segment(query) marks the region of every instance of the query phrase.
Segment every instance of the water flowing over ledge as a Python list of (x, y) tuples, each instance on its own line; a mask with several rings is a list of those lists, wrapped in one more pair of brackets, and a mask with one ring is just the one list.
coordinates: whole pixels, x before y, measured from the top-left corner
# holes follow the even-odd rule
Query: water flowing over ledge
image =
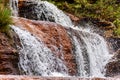
[[(48, 76), (63, 76), (65, 73), (65, 76), (70, 76), (91, 77), (104, 77), (105, 73), (105, 67), (111, 57), (108, 50), (107, 45), (104, 39), (96, 33), (94, 33), (88, 29), (86, 30), (81, 29), (77, 27), (73, 27), (72, 20), (71, 22), (70, 18), (66, 15), (54, 5), (45, 1), (31, 1), (28, 3), (24, 3), (24, 0), (23, 1), (23, 2), (19, 9), (19, 15), (28, 19), (20, 18), (14, 18), (15, 26), (12, 27), (19, 36), (20, 37), (22, 46), (20, 52), (20, 67), (22, 71), (21, 74), (31, 75)], [(34, 21), (36, 20), (43, 20), (45, 21)], [(18, 6), (17, 8), (14, 8), (14, 10), (17, 10)], [(35, 20), (27, 20), (29, 19), (35, 19)], [(49, 21), (55, 22), (57, 23), (52, 23)], [(31, 10), (30, 14), (29, 15), (29, 10)], [(26, 9), (28, 10), (23, 10)], [(45, 22), (48, 21), (50, 22)]]
[(21, 41), (22, 46), (19, 53), (20, 55), (20, 63), (19, 61), (20, 68), (22, 72), (21, 72), (22, 74), (31, 75), (47, 76), (49, 76), (47, 75), (52, 76), (60, 75), (64, 74), (63, 76), (67, 74), (67, 70), (65, 66), (61, 60), (53, 55), (52, 51), (46, 47), (42, 41), (39, 41), (28, 32), (18, 28), (19, 27), (12, 26), (12, 27), (14, 30), (18, 35)]
[[(16, 22), (15, 25), (30, 32), (37, 37), (38, 37), (43, 40), (44, 43), (46, 43), (46, 41), (47, 37), (49, 41), (55, 42), (59, 40), (59, 39), (62, 40), (62, 37), (60, 37), (60, 34), (63, 33), (64, 29), (68, 32), (63, 35), (68, 34), (72, 44), (72, 52), (70, 52), (71, 55), (72, 53), (75, 57), (77, 68), (78, 74), (76, 74), (77, 76), (86, 77), (92, 76), (99, 77), (104, 77), (105, 73), (105, 66), (108, 62), (108, 61), (111, 57), (107, 48), (107, 47), (106, 43), (102, 37), (95, 33), (88, 32), (84, 31), (82, 31), (79, 29), (65, 28), (61, 26), (54, 23), (41, 21), (35, 21), (29, 20), (22, 18), (14, 18)], [(48, 44), (50, 49), (54, 49), (55, 50), (55, 54), (57, 53), (56, 50), (57, 52), (56, 48), (60, 50), (61, 54), (62, 52), (64, 56), (65, 55), (64, 46), (61, 44), (59, 44), (60, 46), (56, 46), (54, 42), (54, 44), (52, 44), (47, 41), (47, 46)], [(54, 31), (52, 30), (56, 29), (58, 31), (55, 33), (51, 33), (54, 34), (58, 34), (55, 36), (55, 40), (54, 38), (49, 39), (48, 37), (51, 36), (49, 32)], [(62, 42), (64, 42), (65, 41), (60, 41), (56, 43)], [(65, 57), (63, 58), (59, 58), (61, 59), (65, 59)], [(61, 46), (62, 47), (60, 49), (59, 47)], [(55, 28), (54, 29), (50, 29), (53, 28)], [(70, 44), (69, 46), (71, 46)], [(68, 54), (67, 52), (66, 54)], [(74, 67), (73, 69), (75, 69)], [(96, 73), (97, 71), (97, 75)], [(23, 25), (20, 25), (21, 24)], [(51, 48), (50, 47), (51, 45)], [(53, 47), (54, 46), (56, 47)]]

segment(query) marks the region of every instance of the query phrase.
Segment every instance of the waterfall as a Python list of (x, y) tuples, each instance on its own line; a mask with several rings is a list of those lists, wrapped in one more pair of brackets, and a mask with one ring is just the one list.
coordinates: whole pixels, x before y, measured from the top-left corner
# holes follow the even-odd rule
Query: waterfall
[(12, 27), (14, 30), (18, 35), (21, 41), (22, 47), (20, 47), (20, 51), (19, 53), (20, 59), (19, 64), (21, 71), (22, 74), (30, 75), (34, 75), (49, 76), (64, 76), (68, 74), (67, 69), (63, 62), (58, 58), (54, 56), (50, 49), (47, 48), (42, 41), (39, 41), (33, 36), (28, 32), (21, 29), (17, 27), (13, 26)]
[(12, 9), (12, 15), (14, 16), (18, 16), (18, 0), (9, 0), (11, 11)]
[[(35, 20), (39, 20), (50, 21), (55, 22), (62, 25), (66, 27), (67, 26), (69, 36), (70, 36), (74, 48), (73, 51), (74, 55), (75, 55), (78, 72), (78, 76), (83, 77), (104, 77), (105, 71), (105, 66), (110, 58), (111, 58), (111, 55), (109, 53), (106, 42), (103, 37), (102, 37), (96, 33), (94, 33), (88, 29), (87, 33), (85, 30), (78, 28), (73, 27), (72, 20), (71, 22), (70, 18), (55, 6), (53, 4), (49, 3), (46, 1), (40, 1), (34, 2), (33, 0), (33, 2), (35, 5), (32, 12), (34, 13), (31, 15), (35, 17)], [(19, 63), (22, 73), (29, 75), (34, 75), (49, 76), (47, 75), (55, 76), (56, 74), (59, 75), (68, 75), (68, 72), (66, 67), (62, 61), (54, 56), (51, 50), (47, 48), (45, 44), (41, 41), (38, 40), (28, 32), (20, 29), (16, 27), (12, 26), (12, 27), (19, 36), (21, 40), (22, 47), (20, 49), (20, 63)], [(21, 13), (25, 15), (23, 16), (21, 16), (27, 18), (32, 16), (27, 15), (30, 13)], [(13, 7), (13, 11), (18, 9)], [(17, 2), (16, 0), (14, 1)]]
[(94, 76), (95, 77), (104, 77), (105, 73), (105, 66), (108, 62), (108, 61), (111, 57), (111, 55), (110, 55), (105, 41), (104, 38), (95, 33), (83, 31), (77, 30), (79, 31), (73, 30), (71, 31), (70, 29), (69, 34), (70, 35), (73, 42), (75, 54), (76, 56), (76, 60), (78, 67), (78, 75), (84, 77)]
[[(38, 5), (36, 6), (36, 10), (35, 10), (38, 14), (37, 16), (38, 16), (38, 18), (42, 17), (43, 15), (42, 14), (44, 14), (45, 15), (45, 18), (44, 19), (46, 18), (47, 21), (52, 21), (52, 20), (55, 21), (56, 23), (63, 25), (63, 26), (71, 26), (72, 25), (72, 22), (68, 16), (64, 14), (63, 11), (60, 10), (54, 5), (46, 1), (40, 1), (40, 2), (38, 2)], [(51, 20), (51, 19), (53, 19)], [(41, 10), (40, 10), (41, 9)]]
[[(26, 10), (24, 9), (20, 9), (20, 16), (25, 18), (37, 20), (41, 20), (46, 21), (55, 22), (64, 26), (69, 26), (69, 27), (73, 25), (71, 20), (70, 19), (67, 15), (62, 12), (64, 11), (59, 10), (56, 6), (46, 1), (41, 1), (37, 0), (39, 1), (34, 1), (27, 3), (25, 3), (29, 6), (25, 6), (23, 7), (27, 9)], [(31, 15), (33, 16), (28, 16)]]
[[(98, 35), (99, 34), (94, 33), (88, 28), (87, 28), (83, 30), (82, 28), (78, 28), (76, 25), (76, 29), (74, 26), (73, 28), (72, 22), (68, 16), (66, 15), (60, 10), (55, 6), (54, 5), (49, 3), (45, 1), (41, 2), (40, 1), (36, 7), (35, 11), (39, 12), (37, 13), (38, 17), (36, 18), (41, 18), (42, 15), (43, 17), (42, 12), (45, 15), (44, 20), (49, 21), (53, 21), (51, 20), (50, 19), (52, 18), (54, 21), (55, 22), (64, 26), (68, 26), (72, 28), (74, 30), (77, 30), (77, 33), (75, 33), (79, 35), (75, 36), (71, 34), (70, 35), (72, 38), (73, 44), (75, 48), (76, 61), (78, 66), (78, 75), (80, 76), (87, 77), (92, 76), (99, 77), (103, 77), (105, 73), (105, 66), (110, 58), (111, 58), (111, 54), (110, 56), (107, 46), (107, 45), (103, 37)], [(70, 33), (72, 32), (67, 32)], [(74, 32), (76, 31), (72, 31)]]

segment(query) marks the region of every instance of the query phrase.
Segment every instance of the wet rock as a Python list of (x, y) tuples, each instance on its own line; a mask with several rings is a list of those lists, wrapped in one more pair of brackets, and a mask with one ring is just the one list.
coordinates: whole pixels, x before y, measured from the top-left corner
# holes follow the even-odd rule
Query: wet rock
[(33, 20), (39, 20), (46, 21), (55, 22), (55, 21), (54, 17), (53, 17), (51, 12), (47, 12), (49, 11), (47, 10), (45, 5), (43, 4), (39, 4), (36, 2), (35, 2), (28, 0), (20, 0), (19, 3), (19, 16), (22, 17), (27, 18)]
[(111, 61), (106, 65), (106, 76), (113, 76), (111, 77), (118, 75), (120, 75), (120, 50), (118, 50), (115, 54)]
[[(9, 36), (4, 33), (1, 33), (0, 31), (0, 74), (13, 74), (11, 75), (19, 74), (18, 63), (17, 65), (18, 61), (18, 53), (16, 47), (15, 36), (12, 36), (11, 34), (11, 37), (9, 33)], [(15, 35), (15, 33), (11, 31), (10, 33), (14, 35)]]
[(70, 18), (75, 26), (77, 26), (79, 22), (80, 18), (77, 17), (69, 13), (66, 13)]
[(109, 46), (111, 46), (111, 48), (114, 52), (118, 52), (116, 51), (120, 49), (120, 38), (114, 37), (109, 37), (111, 38), (107, 38), (108, 43), (109, 41)]
[(19, 16), (22, 17), (27, 18), (33, 20), (39, 20), (53, 22), (63, 25), (67, 27), (68, 25), (71, 26), (72, 26), (72, 23), (69, 17), (65, 14), (64, 13), (64, 12), (60, 10), (54, 5), (53, 4), (46, 1), (19, 1)]

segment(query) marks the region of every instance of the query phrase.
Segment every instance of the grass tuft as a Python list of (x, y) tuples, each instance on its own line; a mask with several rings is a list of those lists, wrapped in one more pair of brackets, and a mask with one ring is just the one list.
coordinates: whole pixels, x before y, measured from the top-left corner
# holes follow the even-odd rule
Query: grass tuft
[(10, 28), (9, 25), (13, 24), (12, 23), (11, 13), (10, 9), (1, 2), (1, 0), (0, 1), (0, 31), (3, 32), (8, 32)]

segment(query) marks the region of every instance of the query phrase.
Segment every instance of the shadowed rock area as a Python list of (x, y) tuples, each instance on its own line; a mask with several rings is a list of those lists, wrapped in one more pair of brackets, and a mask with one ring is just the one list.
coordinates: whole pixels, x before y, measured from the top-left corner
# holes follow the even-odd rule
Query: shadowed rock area
[[(17, 39), (18, 41), (17, 37), (18, 39), (17, 35), (13, 32), (8, 33), (10, 34), (1, 33), (0, 31), (0, 74), (13, 74), (11, 75), (19, 74), (18, 63), (18, 57), (19, 59), (18, 53), (16, 47), (16, 45), (14, 45), (18, 42)], [(11, 36), (12, 35), (14, 36)]]
[(111, 59), (111, 61), (107, 64), (106, 69), (107, 69), (106, 72), (106, 76), (113, 76), (120, 75), (120, 50), (119, 50), (115, 53), (115, 57), (114, 55), (113, 59)]

